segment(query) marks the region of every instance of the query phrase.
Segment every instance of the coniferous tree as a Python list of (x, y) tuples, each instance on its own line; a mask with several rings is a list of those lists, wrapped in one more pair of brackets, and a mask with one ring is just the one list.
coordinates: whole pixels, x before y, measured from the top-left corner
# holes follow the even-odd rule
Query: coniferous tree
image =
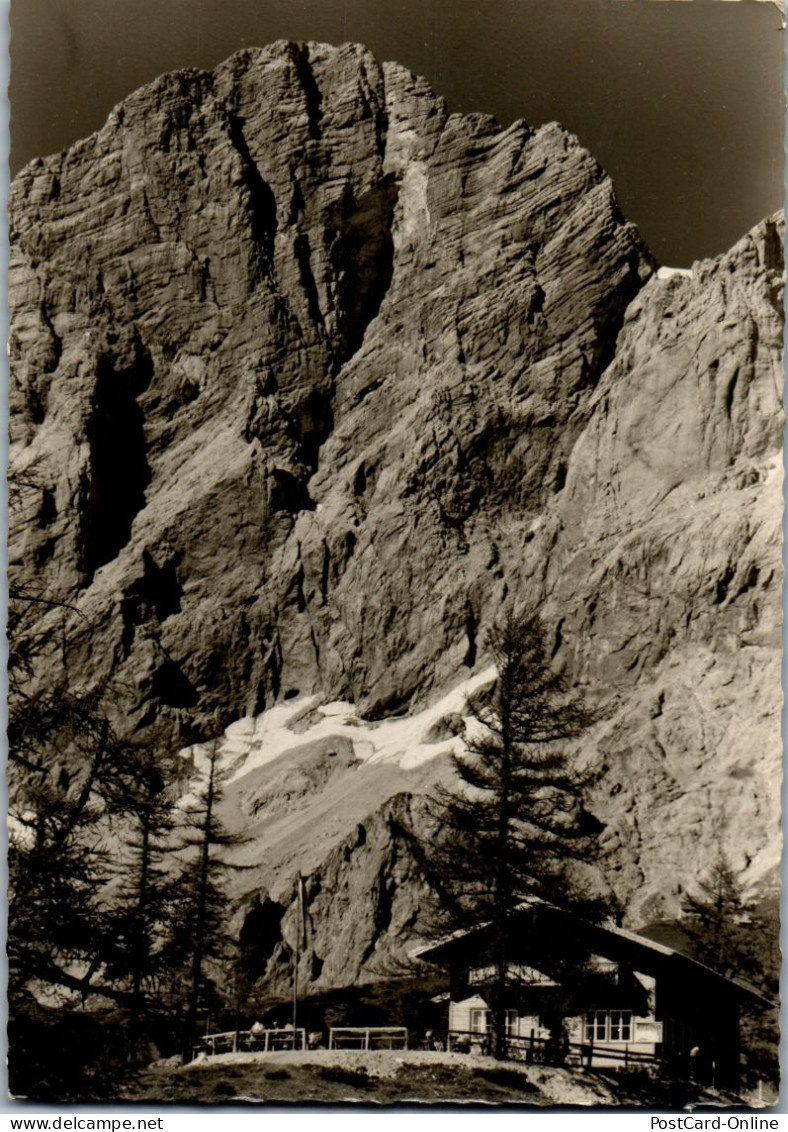
[[(65, 677), (44, 685), (37, 678), (41, 659), (62, 636), (69, 605), (18, 580), (13, 567), (9, 568), (8, 635), (8, 744), (7, 783), (9, 804), (8, 905), (9, 1012), (27, 1003), (26, 989), (32, 980), (63, 985), (78, 982), (74, 970), (95, 952), (103, 915), (97, 894), (107, 866), (99, 827), (102, 788), (112, 773), (118, 746), (103, 707), (103, 689), (84, 691), (70, 687)], [(31, 520), (39, 506), (40, 492), (34, 470), (9, 473), (9, 519), (23, 525)]]
[[(60, 595), (39, 591), (30, 583), (17, 581), (12, 568), (9, 579), (8, 648), (8, 939), (9, 1071), (15, 1089), (30, 1095), (62, 1087), (64, 1095), (98, 1095), (122, 1059), (82, 1040), (75, 1042), (65, 1077), (52, 1066), (49, 1081), (38, 1080), (36, 1067), (45, 1063), (31, 1052), (46, 1047), (50, 1036), (80, 1029), (80, 1006), (91, 998), (91, 1019), (103, 1018), (108, 1008), (115, 1019), (126, 1017), (140, 997), (133, 968), (139, 966), (139, 947), (130, 941), (140, 936), (136, 919), (126, 914), (134, 870), (134, 849), (125, 855), (126, 872), (119, 884), (118, 840), (140, 820), (148, 756), (119, 737), (112, 721), (122, 712), (122, 691), (97, 680), (84, 686), (76, 684), (66, 662), (71, 634), (87, 629), (85, 616)], [(10, 476), (9, 507), (20, 524), (33, 520), (42, 494), (34, 472)], [(123, 950), (138, 952), (131, 973)]]
[(129, 1013), (129, 1046), (132, 1058), (143, 1035), (143, 1026), (151, 1006), (158, 1008), (160, 990), (167, 973), (166, 939), (176, 912), (176, 879), (172, 866), (172, 854), (177, 848), (174, 833), (175, 820), (174, 797), (178, 775), (178, 759), (161, 754), (159, 745), (150, 740), (134, 750), (134, 781), (128, 788), (127, 803), (130, 813), (126, 838), (115, 855), (114, 868), (120, 880), (112, 893), (113, 940), (110, 952), (105, 961), (108, 977), (128, 987), (130, 996)]
[(228, 908), (225, 881), (228, 870), (238, 867), (227, 862), (220, 851), (239, 844), (242, 839), (226, 831), (220, 818), (218, 809), (222, 794), (219, 742), (214, 741), (208, 747), (202, 784), (186, 807), (186, 827), (183, 832), (185, 863), (176, 882), (175, 910), (167, 949), (173, 974), (172, 986), (176, 1000), (182, 1002), (184, 1011), (182, 1052), (185, 1059), (189, 1059), (196, 1040), (198, 1016), (201, 1008), (209, 1008), (214, 987), (208, 971), (209, 965), (227, 961), (232, 946), (227, 934)]
[(750, 966), (747, 927), (750, 921), (751, 907), (744, 899), (741, 887), (724, 852), (720, 851), (707, 874), (698, 881), (698, 891), (685, 895), (682, 925), (691, 939), (695, 956), (706, 965), (728, 977), (747, 973)]
[[(9, 758), (8, 773), (10, 826), (9, 843), (9, 967), (12, 987), (21, 987), (33, 979), (79, 990), (83, 996), (99, 992), (91, 980), (97, 969), (96, 957), (101, 953), (107, 926), (105, 889), (110, 873), (106, 826), (107, 816), (124, 812), (118, 779), (123, 775), (123, 750), (104, 712), (101, 692), (76, 693), (64, 691), (60, 695), (50, 692), (30, 703), (36, 733), (26, 741), (15, 733), (14, 757)], [(110, 997), (121, 998), (123, 992), (102, 986), (100, 994), (111, 990)]]
[(468, 707), (475, 726), (466, 743), (467, 752), (452, 759), (459, 784), (436, 795), (437, 835), (426, 849), (426, 871), (439, 897), (448, 926), (463, 927), (489, 922), (493, 941), (491, 959), (495, 974), (489, 989), (495, 1057), (506, 1056), (505, 1013), (509, 981), (511, 920), (515, 907), (534, 896), (594, 916), (599, 914), (599, 903), (579, 891), (571, 875), (570, 862), (588, 858), (599, 824), (582, 806), (587, 778), (575, 769), (563, 745), (580, 737), (593, 720), (579, 696), (570, 694), (564, 678), (551, 667), (544, 626), (537, 614), (509, 612), (490, 632), (486, 647), (498, 673), (494, 686), (469, 698)]
[[(51, 640), (28, 611), (41, 600), (15, 591), (10, 600), (16, 614), (8, 622), (16, 635), (9, 648), (9, 756), (7, 766), (9, 805), (8, 865), (8, 935), (9, 1084), (16, 1093), (50, 1099), (106, 1096), (122, 1067), (119, 1042), (123, 1032), (109, 1024), (105, 1040), (99, 1045), (97, 1025), (87, 1026), (78, 1006), (90, 998), (122, 1006), (128, 1002), (128, 988), (107, 976), (105, 965), (115, 931), (108, 889), (112, 875), (110, 824), (125, 820), (126, 752), (109, 719), (107, 687), (75, 688), (64, 678), (46, 685), (36, 679), (39, 659)], [(75, 1035), (66, 1058), (59, 1050), (68, 1033)], [(57, 623), (57, 602), (46, 603)]]
[[(231, 844), (215, 810), (219, 798), (218, 745), (211, 745), (206, 784), (187, 812), (185, 832), (173, 827), (180, 761), (161, 755), (154, 741), (133, 744), (120, 740), (111, 721), (123, 710), (116, 690), (95, 681), (86, 687), (75, 686), (66, 661), (71, 637), (89, 628), (79, 610), (58, 596), (42, 592), (11, 577), (9, 587), (8, 733), (9, 839), (9, 1010), (11, 1025), (30, 1055), (44, 1013), (29, 988), (51, 987), (72, 992), (83, 1002), (92, 995), (112, 1002), (133, 1047), (141, 1042), (145, 1025), (168, 1011), (187, 1021), (187, 1046), (191, 1046), (197, 1013), (211, 985), (205, 968), (224, 955), (227, 906), (219, 848)], [(11, 504), (21, 525), (34, 520), (42, 493), (34, 472), (11, 476)], [(36, 1086), (12, 1048), (12, 1069), (25, 1092)], [(69, 999), (61, 1012), (64, 1026), (73, 1020)]]
[[(720, 849), (709, 870), (699, 879), (695, 892), (686, 893), (683, 904), (681, 926), (688, 937), (692, 956), (726, 977), (744, 979), (775, 1005), (778, 1001), (781, 963), (779, 913), (776, 903), (764, 901), (759, 904), (747, 899), (725, 852)], [(764, 1079), (775, 1084), (779, 1081), (779, 1007), (745, 1002), (742, 1006), (741, 1029), (744, 1080), (752, 1087)]]

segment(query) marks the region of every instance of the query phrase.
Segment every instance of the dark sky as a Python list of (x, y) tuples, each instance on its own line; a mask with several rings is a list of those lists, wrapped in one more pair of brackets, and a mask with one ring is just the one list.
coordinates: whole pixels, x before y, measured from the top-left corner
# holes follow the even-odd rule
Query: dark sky
[(424, 75), (455, 111), (481, 110), (494, 114), (503, 125), (520, 116), (534, 125), (555, 119), (577, 134), (613, 177), (624, 213), (637, 223), (658, 259), (677, 266), (725, 250), (754, 223), (783, 204), (783, 40), (776, 5), (753, 0), (487, 0), (177, 0), (11, 0), (11, 164), (13, 173), (34, 156), (56, 151), (100, 126), (112, 106), (132, 90), (163, 72), (181, 67), (211, 67), (242, 46), (265, 44), (279, 38), (364, 42), (380, 59), (393, 59)]

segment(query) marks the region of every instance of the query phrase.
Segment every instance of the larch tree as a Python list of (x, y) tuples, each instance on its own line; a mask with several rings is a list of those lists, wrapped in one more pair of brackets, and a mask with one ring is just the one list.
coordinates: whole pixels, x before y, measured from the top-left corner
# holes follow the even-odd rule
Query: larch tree
[(211, 984), (207, 965), (227, 959), (229, 947), (227, 928), (229, 916), (225, 883), (228, 871), (242, 866), (232, 865), (223, 856), (221, 851), (239, 844), (244, 839), (225, 830), (219, 814), (222, 790), (219, 742), (213, 741), (207, 746), (205, 770), (198, 790), (185, 808), (186, 826), (180, 831), (186, 856), (176, 884), (176, 909), (167, 946), (175, 979), (175, 998), (185, 1005), (182, 1048), (184, 1058), (189, 1059), (196, 1039), (197, 1023), (200, 1008), (208, 1005)]
[(148, 1049), (144, 1034), (146, 1018), (157, 1012), (160, 987), (167, 977), (167, 956), (165, 942), (176, 913), (176, 878), (171, 858), (177, 847), (174, 835), (175, 811), (174, 801), (179, 775), (179, 759), (166, 752), (166, 747), (153, 737), (130, 748), (129, 769), (134, 771), (125, 789), (127, 833), (113, 855), (113, 871), (117, 877), (111, 902), (112, 940), (104, 961), (107, 973), (112, 979), (127, 988), (129, 995), (128, 1047), (131, 1060)]
[[(108, 893), (112, 878), (112, 827), (126, 822), (129, 813), (126, 745), (115, 732), (109, 711), (117, 699), (106, 686), (74, 687), (67, 674), (48, 682), (38, 679), (40, 668), (67, 607), (58, 601), (12, 586), (9, 593), (8, 798), (8, 939), (9, 1082), (15, 1093), (39, 1097), (99, 1096), (109, 1088), (120, 1067), (114, 1051), (120, 1042), (107, 1034), (99, 1044), (95, 1033), (75, 1039), (85, 1018), (96, 1019), (106, 1006), (95, 1007), (96, 999), (121, 1010), (130, 1002), (127, 987), (108, 976), (106, 965), (114, 940), (114, 915)], [(40, 626), (32, 611), (43, 609), (49, 613), (48, 625)], [(89, 1015), (78, 1008), (91, 998)]]
[(487, 638), (487, 651), (498, 673), (493, 686), (470, 697), (467, 706), (474, 725), (465, 741), (467, 751), (452, 758), (457, 785), (440, 789), (435, 797), (436, 835), (425, 849), (426, 871), (442, 905), (444, 927), (463, 928), (486, 923), (491, 927), (493, 977), (489, 992), (495, 1057), (506, 1056), (506, 1008), (511, 960), (511, 922), (515, 909), (530, 898), (539, 898), (590, 916), (599, 916), (599, 903), (578, 890), (569, 864), (588, 857), (601, 826), (582, 805), (588, 778), (574, 767), (565, 745), (579, 738), (593, 721), (580, 696), (571, 693), (564, 678), (551, 665), (544, 624), (537, 614), (508, 612), (493, 628)]

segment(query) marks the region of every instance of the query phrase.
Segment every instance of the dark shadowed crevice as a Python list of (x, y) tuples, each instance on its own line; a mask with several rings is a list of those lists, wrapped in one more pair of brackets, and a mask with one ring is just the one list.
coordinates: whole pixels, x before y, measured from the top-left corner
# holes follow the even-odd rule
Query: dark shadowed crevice
[(308, 236), (304, 233), (300, 233), (294, 240), (293, 249), (299, 271), (300, 282), (306, 297), (309, 316), (316, 327), (322, 324), (323, 316), (320, 308), (318, 292), (311, 264), (311, 249)]
[(353, 489), (354, 495), (358, 498), (365, 494), (367, 487), (367, 475), (363, 460), (359, 465), (356, 472), (353, 483)]
[(355, 354), (361, 345), (368, 325), (377, 315), (390, 285), (393, 273), (394, 249), (392, 234), (393, 215), (399, 192), (397, 180), (390, 176), (382, 179), (360, 198), (355, 199), (349, 188), (338, 207), (341, 213), (337, 227), (343, 233), (332, 249), (333, 268), (337, 281), (342, 315), (339, 329), (344, 341), (344, 360)]
[(750, 567), (744, 580), (734, 596), (734, 600), (757, 586), (760, 578), (760, 568), (753, 563)]
[(309, 56), (309, 47), (305, 45), (297, 50), (295, 58), (296, 71), (306, 98), (306, 106), (310, 138), (315, 139), (320, 138), (322, 117), (322, 95), (317, 85)]
[(564, 618), (561, 618), (556, 626), (551, 658), (555, 659), (561, 648), (563, 643), (563, 634)]
[[(387, 874), (387, 868), (391, 868), (392, 862), (390, 858), (385, 862), (378, 875), (373, 895), (374, 907), (374, 922), (371, 936), (359, 960), (359, 969), (364, 966), (372, 956), (386, 931), (391, 926), (393, 911), (393, 889), (390, 885), (390, 878)], [(395, 856), (392, 848), (391, 857)]]
[(245, 916), (240, 930), (238, 944), (241, 969), (245, 971), (251, 979), (258, 978), (264, 971), (277, 946), (282, 942), (281, 923), (286, 907), (266, 897), (256, 896)]
[(725, 402), (726, 413), (729, 419), (732, 415), (734, 399), (739, 376), (739, 366), (735, 369), (726, 389)]
[(246, 121), (243, 117), (230, 113), (228, 117), (229, 130), (232, 143), (242, 159), (244, 166), (244, 183), (248, 191), (250, 204), (252, 238), (261, 255), (269, 266), (273, 260), (274, 241), (277, 230), (277, 207), (274, 193), (261, 175), (250, 153), (244, 132)]
[(466, 604), (466, 610), (465, 629), (467, 641), (467, 647), (464, 662), (465, 666), (469, 668), (473, 668), (476, 662), (477, 654), (477, 632), (478, 628), (475, 613), (472, 605), (469, 600)]
[(715, 592), (713, 600), (713, 604), (722, 604), (726, 599), (728, 595), (729, 586), (735, 575), (735, 569), (730, 565), (728, 565), (721, 576), (717, 580), (715, 584)]
[(125, 657), (129, 655), (138, 626), (152, 620), (161, 623), (167, 618), (180, 612), (183, 591), (177, 576), (177, 556), (157, 564), (148, 550), (144, 550), (142, 555), (143, 565), (143, 575), (126, 588), (120, 606), (123, 629), (122, 643)]
[(41, 319), (48, 333), (49, 341), (48, 343), (49, 347), (43, 368), (45, 373), (53, 372), (57, 368), (62, 354), (63, 346), (62, 340), (56, 331), (51, 317), (45, 303), (41, 303), (40, 308)]
[(137, 399), (149, 385), (152, 375), (152, 362), (147, 352), (141, 350), (131, 368), (117, 368), (110, 357), (102, 356), (98, 361), (95, 387), (86, 432), (89, 448), (89, 461), (83, 485), (83, 502), (80, 527), (80, 571), (88, 585), (99, 568), (113, 559), (129, 540), (133, 520), (145, 503), (145, 491), (150, 481), (144, 433), (144, 416)]
[(40, 506), (37, 518), (39, 527), (44, 529), (50, 525), (57, 517), (57, 508), (53, 491), (47, 488), (42, 489)]
[(195, 707), (199, 701), (199, 695), (196, 689), (175, 661), (167, 656), (154, 672), (151, 681), (151, 694), (169, 707), (187, 709)]
[[(296, 608), (299, 613), (303, 613), (306, 609), (307, 605), (304, 589), (305, 583), (305, 572), (303, 562), (299, 559), (298, 566), (293, 581), (296, 599)], [(293, 698), (293, 691), (286, 691), (284, 699)]]
[(329, 580), (330, 576), (331, 554), (328, 543), (324, 538), (323, 543), (323, 552), (321, 568), (320, 589), (321, 604), (325, 606), (328, 601)]
[[(594, 386), (615, 357), (619, 334), (623, 325), (626, 310), (645, 284), (656, 266), (649, 253), (634, 247), (627, 257), (626, 268), (616, 288), (610, 294), (595, 315), (597, 338), (592, 354), (588, 385)], [(645, 255), (648, 274), (644, 273), (642, 261)]]
[(310, 496), (306, 485), (289, 472), (282, 469), (276, 468), (272, 471), (270, 485), (270, 511), (275, 512), (286, 512), (292, 514), (305, 510), (315, 510), (315, 504)]
[(334, 416), (331, 401), (325, 394), (313, 389), (308, 392), (304, 398), (295, 405), (288, 415), (288, 436), (297, 443), (296, 458), (313, 472), (317, 469), (320, 448), (332, 432), (334, 425)]

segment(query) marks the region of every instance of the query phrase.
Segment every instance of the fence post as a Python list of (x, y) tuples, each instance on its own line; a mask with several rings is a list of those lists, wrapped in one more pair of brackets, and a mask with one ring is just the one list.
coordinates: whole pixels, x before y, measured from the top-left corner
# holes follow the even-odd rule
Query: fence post
[(625, 1071), (628, 1070), (628, 1044), (626, 1044), (624, 1052), (624, 1065)]
[(589, 1042), (588, 1063), (587, 1067), (589, 1070), (592, 1068), (593, 1060), (593, 1048), (594, 1044), (593, 1033)]

